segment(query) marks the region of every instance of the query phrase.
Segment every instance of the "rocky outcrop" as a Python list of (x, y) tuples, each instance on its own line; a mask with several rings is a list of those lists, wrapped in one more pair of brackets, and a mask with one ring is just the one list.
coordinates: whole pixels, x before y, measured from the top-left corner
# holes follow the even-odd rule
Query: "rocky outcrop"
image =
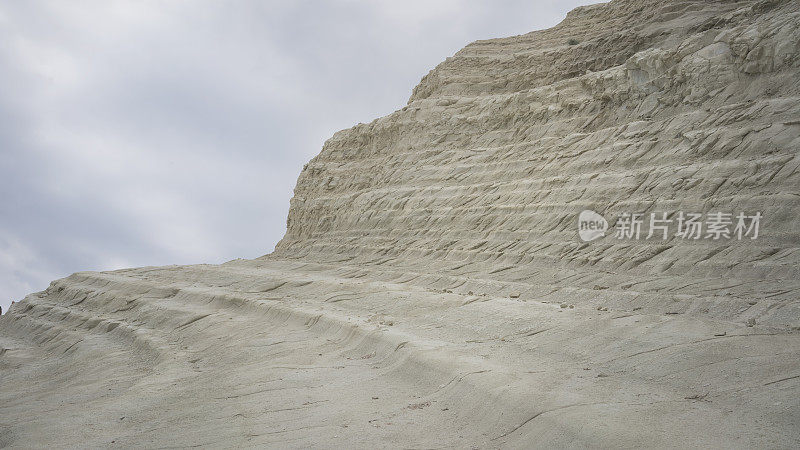
[[(359, 264), (380, 260), (382, 265), (404, 271), (424, 261), (463, 282), (463, 291), (475, 290), (477, 278), (501, 288), (522, 290), (531, 298), (562, 294), (561, 288), (592, 290), (596, 284), (610, 289), (596, 301), (657, 312), (677, 311), (743, 321), (754, 319), (782, 326), (799, 326), (800, 233), (795, 223), (799, 209), (800, 83), (798, 76), (800, 31), (796, 5), (790, 2), (662, 2), (621, 1), (574, 10), (560, 26), (528, 35), (473, 43), (429, 73), (415, 90), (406, 109), (336, 134), (302, 172), (295, 191), (286, 234), (275, 255), (316, 260), (347, 259)], [(681, 212), (762, 213), (761, 228), (757, 240), (615, 239), (612, 235), (587, 245), (578, 239), (576, 219), (585, 208), (616, 218), (622, 213)], [(760, 305), (747, 307), (754, 298)]]
[[(796, 1), (682, 1), (616, 0), (575, 10), (557, 27), (516, 37), (474, 42), (435, 68), (416, 86), (407, 106), (389, 116), (336, 133), (300, 175), (287, 221), (287, 232), (274, 253), (252, 261), (74, 274), (17, 303), (0, 321), (0, 445), (142, 445), (426, 447), (436, 446), (797, 447), (800, 416), (800, 236), (795, 222), (800, 210), (800, 7)], [(585, 242), (578, 233), (578, 216), (588, 209), (608, 219), (605, 237)], [(704, 227), (696, 240), (676, 235), (679, 213), (701, 213)], [(641, 238), (614, 235), (625, 226), (625, 214), (642, 214)], [(729, 236), (713, 239), (714, 213), (730, 213)], [(649, 224), (662, 216), (670, 225), (647, 238)], [(737, 213), (751, 219), (736, 236)]]

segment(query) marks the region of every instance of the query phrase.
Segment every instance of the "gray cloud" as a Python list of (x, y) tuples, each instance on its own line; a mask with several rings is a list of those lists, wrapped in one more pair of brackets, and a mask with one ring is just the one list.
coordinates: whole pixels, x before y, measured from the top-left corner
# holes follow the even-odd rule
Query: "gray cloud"
[(76, 2), (11, 0), (0, 3), (0, 264), (0, 307), (46, 287), (50, 280), (81, 270), (107, 270), (129, 266), (221, 262), (239, 257), (253, 258), (270, 252), (283, 234), (290, 196), (301, 167), (334, 132), (402, 108), (419, 79), (442, 60), (473, 40), (518, 34), (557, 24), (568, 10), (587, 1), (476, 0), (336, 1), (84, 1)]

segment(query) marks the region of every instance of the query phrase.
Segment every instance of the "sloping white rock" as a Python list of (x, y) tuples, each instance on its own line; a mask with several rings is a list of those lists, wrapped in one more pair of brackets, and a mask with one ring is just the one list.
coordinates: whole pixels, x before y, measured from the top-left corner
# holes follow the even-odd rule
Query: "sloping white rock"
[[(515, 37), (474, 42), (432, 70), (414, 90), (407, 106), (391, 115), (336, 133), (300, 174), (283, 238), (273, 255), (218, 265), (156, 267), (71, 275), (30, 296), (0, 318), (0, 445), (31, 447), (165, 446), (384, 447), (798, 447), (800, 443), (800, 238), (797, 224), (800, 208), (800, 57), (800, 4), (795, 1), (687, 1), (619, 0), (577, 9), (555, 28)], [(620, 214), (678, 213), (761, 213), (758, 239), (681, 239), (671, 229), (668, 238), (617, 239)], [(585, 242), (578, 234), (578, 216), (586, 209), (602, 214), (609, 228), (602, 238)]]

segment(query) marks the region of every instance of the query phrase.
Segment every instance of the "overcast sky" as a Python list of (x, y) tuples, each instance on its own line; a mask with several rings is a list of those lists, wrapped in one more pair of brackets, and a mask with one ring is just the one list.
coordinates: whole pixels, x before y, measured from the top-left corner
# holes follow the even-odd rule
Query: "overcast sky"
[(222, 262), (239, 257), (254, 258), (270, 252), (282, 236), (292, 190), (301, 168), (335, 131), (385, 115), (405, 105), (413, 87), (431, 68), (473, 40), (519, 34), (556, 25), (572, 7), (597, 1), (471, 0), (193, 1), (58, 1), (2, 0), (0, 8), (0, 304), (5, 312), (10, 302), (47, 287), (50, 281), (77, 271), (115, 269), (132, 266)]

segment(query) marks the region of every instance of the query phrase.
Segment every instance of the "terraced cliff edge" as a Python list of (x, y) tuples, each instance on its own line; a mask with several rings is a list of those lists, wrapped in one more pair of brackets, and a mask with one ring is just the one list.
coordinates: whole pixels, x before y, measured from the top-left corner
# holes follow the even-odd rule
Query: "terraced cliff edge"
[[(407, 106), (388, 116), (336, 133), (300, 174), (287, 221), (287, 233), (271, 255), (217, 265), (154, 267), (74, 274), (17, 303), (0, 320), (0, 446), (85, 446), (466, 447), (799, 447), (800, 439), (800, 161), (800, 2), (787, 0), (743, 1), (615, 0), (611, 3), (577, 8), (557, 27), (520, 36), (474, 42), (432, 70), (414, 90)], [(675, 227), (678, 213), (731, 213), (731, 236), (713, 239), (709, 222), (696, 240), (670, 232), (636, 238), (618, 234), (627, 214), (667, 214)], [(606, 235), (587, 242), (578, 235), (578, 216), (589, 209), (608, 219)], [(738, 212), (760, 217), (760, 229), (733, 230)]]

